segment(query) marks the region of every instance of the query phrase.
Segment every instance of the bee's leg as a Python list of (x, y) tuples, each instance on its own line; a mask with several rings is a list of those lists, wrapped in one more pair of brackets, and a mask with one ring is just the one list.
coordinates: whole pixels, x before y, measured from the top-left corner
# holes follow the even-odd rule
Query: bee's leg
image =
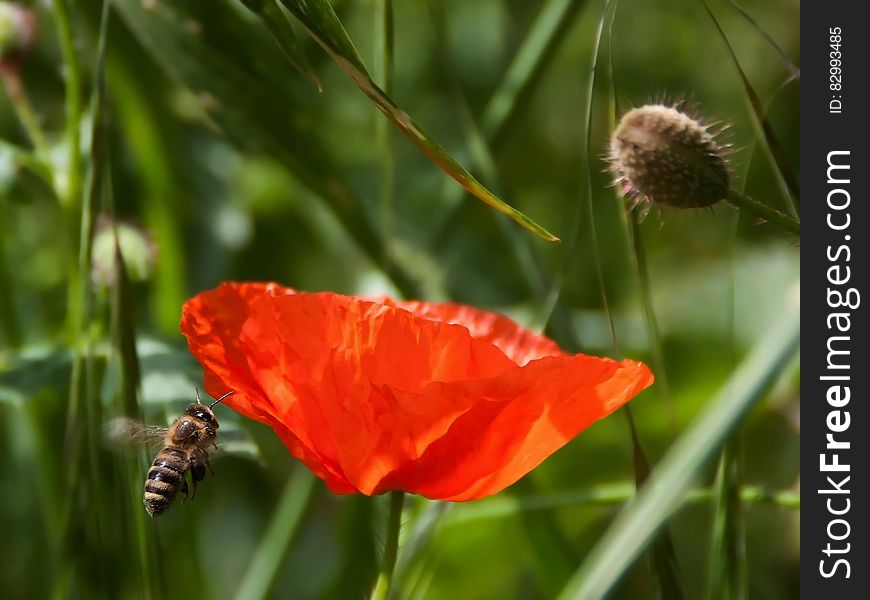
[(192, 492), (191, 499), (194, 497), (197, 489), (198, 483), (204, 479), (205, 475), (205, 466), (199, 462), (195, 462), (191, 467), (190, 471), (191, 475), (192, 487)]
[(213, 476), (215, 473), (211, 465), (208, 453), (203, 449), (199, 449), (197, 452), (196, 457), (198, 464), (203, 465), (208, 468), (209, 471)]
[[(184, 501), (186, 502), (190, 497), (190, 489), (187, 482), (186, 477), (182, 477), (179, 491), (184, 495)], [(195, 487), (194, 490), (195, 492)]]

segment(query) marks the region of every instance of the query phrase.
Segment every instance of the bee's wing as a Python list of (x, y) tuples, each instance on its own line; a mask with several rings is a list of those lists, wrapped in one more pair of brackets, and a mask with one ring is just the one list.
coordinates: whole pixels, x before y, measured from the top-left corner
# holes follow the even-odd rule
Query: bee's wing
[(143, 445), (156, 444), (162, 442), (168, 430), (166, 427), (146, 425), (137, 420), (124, 417), (118, 417), (108, 422), (106, 428), (106, 438), (115, 445)]

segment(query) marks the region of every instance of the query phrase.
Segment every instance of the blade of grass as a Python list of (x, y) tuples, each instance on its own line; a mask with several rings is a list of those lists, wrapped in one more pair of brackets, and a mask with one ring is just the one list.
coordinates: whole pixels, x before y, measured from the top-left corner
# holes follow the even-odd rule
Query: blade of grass
[[(109, 19), (108, 0), (104, 0), (102, 5), (94, 81), (91, 93), (91, 123), (87, 147), (89, 151), (86, 165), (83, 202), (66, 205), (69, 212), (80, 211), (77, 270), (70, 275), (76, 278), (77, 301), (69, 307), (73, 314), (71, 322), (75, 323), (73, 357), (65, 441), (68, 464), (65, 482), (66, 494), (60, 526), (62, 549), (68, 559), (64, 569), (73, 569), (68, 577), (62, 574), (57, 580), (62, 585), (90, 587), (89, 583), (80, 581), (81, 571), (74, 566), (82, 559), (76, 550), (84, 537), (84, 545), (99, 548), (105, 547), (104, 539), (109, 529), (104, 517), (110, 513), (99, 490), (104, 470), (100, 454), (102, 409), (98, 391), (105, 372), (103, 364), (95, 355), (95, 335), (90, 274), (95, 221), (106, 181), (107, 163), (105, 116), (104, 60)], [(84, 523), (72, 518), (80, 497), (94, 508)], [(106, 594), (103, 582), (94, 582), (95, 588)], [(62, 594), (67, 590), (55, 587), (55, 594)], [(77, 166), (86, 164), (83, 159)]]
[(48, 158), (49, 150), (44, 133), (35, 112), (21, 78), (18, 65), (10, 65), (2, 64), (0, 68), (0, 77), (8, 97), (22, 127), (29, 138), (37, 158), (44, 160)]
[[(526, 539), (534, 549), (538, 574), (544, 588), (551, 594), (558, 591), (570, 575), (576, 564), (573, 548), (560, 527), (554, 515), (544, 511), (539, 514), (523, 514), (520, 519)], [(450, 82), (456, 106), (476, 164), (480, 166), (486, 180), (493, 182), (499, 181), (494, 159), (486, 141), (474, 122), (467, 103), (448, 61), (446, 20), (441, 3), (429, 2), (430, 13), (435, 27), (437, 44), (445, 77)], [(511, 228), (503, 217), (499, 216), (498, 220), (502, 233), (507, 239), (538, 301), (542, 300), (545, 275), (535, 263), (530, 242)], [(528, 493), (533, 493), (536, 487), (532, 478), (525, 478), (516, 485)]]
[(580, 7), (585, 3), (581, 0), (551, 0), (542, 7), (531, 28), (483, 111), (480, 121), (481, 132), (491, 145), (497, 146), (503, 134), (508, 130), (513, 117), (520, 112), (543, 75), (573, 24)]
[[(497, 187), (498, 176), (494, 156), (499, 131), (507, 126), (507, 120), (524, 106), (521, 98), (528, 99), (534, 91), (534, 85), (549, 65), (556, 49), (562, 42), (577, 12), (561, 0), (551, 0), (541, 10), (514, 61), (508, 69), (512, 81), (501, 80), (488, 106), (502, 106), (511, 108), (492, 109), (491, 128), (488, 135), (477, 126), (450, 65), (444, 64), (444, 75), (452, 81), (457, 107), (472, 159), (486, 181)], [(549, 279), (541, 266), (534, 247), (525, 237), (518, 236), (503, 219), (497, 219), (501, 231), (507, 240), (537, 302), (541, 303), (550, 284)], [(547, 333), (565, 349), (578, 352), (583, 349), (571, 318), (563, 304), (559, 300), (548, 313), (552, 315), (548, 320), (538, 319), (541, 328), (548, 324)], [(434, 228), (434, 246), (441, 246), (469, 205), (460, 202), (463, 192), (462, 188), (451, 186), (444, 190), (441, 201), (451, 207), (446, 216)], [(429, 3), (438, 42), (441, 46), (439, 54), (443, 63), (449, 55), (446, 45), (444, 30), (443, 3)]]
[(629, 223), (628, 238), (630, 242), (637, 276), (643, 312), (650, 341), (650, 349), (653, 359), (653, 364), (656, 377), (656, 383), (661, 396), (667, 404), (671, 432), (676, 431), (676, 417), (668, 380), (660, 329), (653, 302), (649, 273), (639, 216), (636, 211), (630, 211), (627, 215)]
[(794, 79), (800, 80), (800, 70), (791, 60), (783, 49), (763, 27), (758, 22), (753, 16), (734, 0), (727, 0), (749, 23), (768, 43), (777, 54), (784, 65)]
[(581, 598), (585, 600), (603, 598), (653, 538), (655, 534), (680, 505), (692, 482), (738, 426), (749, 411), (762, 399), (772, 383), (798, 351), (800, 338), (800, 320), (799, 299), (792, 297), (785, 304), (780, 321), (767, 333), (703, 411), (673, 445), (655, 469), (635, 500), (624, 508), (593, 549), (560, 595), (560, 599)]
[(65, 100), (65, 140), (68, 145), (68, 156), (65, 188), (58, 194), (67, 207), (77, 207), (81, 203), (82, 163), (80, 129), (82, 113), (81, 86), (81, 70), (79, 62), (79, 53), (75, 45), (69, 8), (66, 0), (53, 0), (52, 5), (64, 66)]
[(747, 597), (746, 559), (741, 497), (742, 469), (739, 455), (741, 445), (738, 438), (728, 444), (721, 454), (715, 492), (716, 498), (713, 538), (711, 546), (711, 575), (707, 592), (707, 598), (731, 598), (738, 600)]
[(768, 157), (773, 164), (773, 173), (783, 192), (787, 210), (792, 217), (797, 218), (799, 214), (799, 186), (797, 180), (786, 163), (778, 138), (765, 112), (763, 103), (745, 73), (728, 38), (715, 15), (705, 0), (701, 0), (727, 50), (732, 61), (739, 74), (757, 135), (764, 141), (764, 148)]
[[(123, 20), (137, 39), (172, 78), (195, 92), (205, 103), (210, 118), (217, 123), (237, 146), (267, 152), (287, 168), (299, 182), (323, 200), (356, 244), (376, 266), (383, 268), (383, 248), (362, 207), (316, 130), (300, 127), (296, 115), (298, 104), (286, 79), (272, 77), (270, 73), (279, 72), (283, 65), (270, 40), (260, 40), (256, 27), (248, 26), (226, 3), (197, 0), (181, 3), (158, 2), (151, 8), (145, 8), (140, 0), (112, 0)], [(420, 285), (412, 273), (393, 265), (388, 275), (404, 296), (418, 297)], [(203, 28), (196, 34), (191, 34), (191, 23)], [(207, 24), (202, 24), (203, 14), (208, 17)], [(207, 27), (208, 35), (202, 33)]]
[(285, 12), (280, 7), (276, 0), (242, 0), (243, 4), (256, 15), (261, 18), (278, 44), (288, 61), (321, 92), (322, 86), (293, 30)]
[[(537, 495), (499, 495), (470, 503), (457, 505), (444, 516), (441, 526), (447, 528), (474, 523), (480, 521), (515, 518), (520, 512), (553, 509), (569, 509), (598, 507), (603, 508), (623, 505), (635, 499), (637, 495), (637, 487), (634, 481), (621, 483), (603, 484), (574, 491)], [(767, 505), (794, 510), (800, 510), (800, 495), (790, 491), (772, 491), (756, 486), (742, 486), (739, 491), (740, 502), (751, 505)], [(688, 491), (682, 498), (681, 506), (685, 506), (715, 502), (719, 493), (718, 488), (699, 488)]]
[(314, 488), (314, 476), (306, 469), (298, 467), (290, 478), (280, 499), (273, 516), (253, 556), (236, 594), (237, 600), (255, 600), (269, 597), (280, 568), (288, 553), (310, 501)]
[[(391, 267), (390, 253), (393, 246), (393, 208), (395, 193), (395, 172), (394, 153), (387, 122), (379, 118), (375, 122), (375, 136), (381, 162), (381, 184), (379, 198), (381, 237), (385, 254), (384, 259), (385, 268), (388, 272)], [(378, 0), (374, 11), (375, 67), (375, 78), (389, 96), (392, 92), (394, 57), (394, 17), (392, 0)]]
[(126, 144), (135, 158), (142, 181), (141, 189), (144, 220), (160, 253), (159, 267), (154, 273), (151, 307), (152, 320), (165, 335), (176, 334), (182, 305), (186, 295), (186, 268), (182, 241), (180, 204), (177, 200), (176, 177), (170, 162), (172, 154), (169, 150), (169, 145), (159, 126), (159, 117), (147, 90), (147, 83), (137, 79), (134, 71), (119, 56), (111, 56), (109, 63), (109, 71), (117, 113), (117, 122), (125, 133)]
[[(649, 282), (645, 249), (641, 235), (639, 220), (635, 214), (625, 209), (619, 196), (615, 193), (616, 201), (624, 234), (630, 248), (629, 253), (635, 266), (644, 315), (650, 339), (650, 345), (658, 387), (668, 407), (671, 429), (676, 430), (673, 402), (670, 396), (663, 350)], [(670, 598), (680, 598), (685, 596), (681, 574), (672, 537), (666, 527), (658, 535), (649, 552), (651, 568), (658, 583), (660, 596)], [(607, 46), (606, 83), (609, 89), (607, 112), (609, 131), (614, 131), (616, 126), (617, 90), (613, 65), (613, 26), (616, 14), (615, 1), (606, 30)], [(625, 412), (630, 428), (636, 487), (640, 488), (648, 478), (650, 467), (640, 442), (630, 406), (625, 406)]]
[[(584, 139), (586, 158), (583, 167), (585, 182), (585, 192), (583, 203), (585, 205), (596, 277), (601, 297), (603, 309), (606, 315), (612, 346), (615, 350), (617, 344), (614, 324), (607, 296), (596, 229), (592, 190), (592, 155), (597, 154), (592, 151), (591, 142), (592, 115), (596, 77), (600, 55), (602, 33), (612, 6), (610, 0), (604, 0), (596, 27), (590, 70), (587, 81), (584, 111)], [(545, 324), (549, 320), (557, 304), (575, 254), (576, 246), (583, 223), (582, 212), (579, 206), (574, 212), (568, 240), (565, 246), (565, 252), (560, 269), (550, 286), (540, 318)]]
[(414, 121), (409, 114), (400, 108), (372, 79), (353, 46), (342, 25), (328, 1), (324, 0), (281, 0), (282, 4), (295, 16), (312, 37), (384, 114), (422, 153), (475, 197), (507, 216), (524, 228), (547, 241), (558, 241), (557, 237), (516, 209), (506, 203), (484, 186), (452, 157), (443, 147)]
[(6, 256), (5, 231), (5, 224), (1, 224), (0, 229), (0, 287), (3, 291), (0, 295), (0, 320), (5, 346), (12, 349), (18, 348), (22, 342), (22, 334), (16, 302), (14, 285)]
[(424, 507), (412, 522), (410, 532), (403, 544), (402, 552), (397, 562), (394, 576), (395, 584), (398, 589), (406, 591), (414, 584), (411, 580), (429, 557), (433, 541), (441, 527), (449, 519), (449, 515), (456, 506), (452, 503), (437, 501), (426, 501)]
[[(509, 123), (521, 112), (537, 89), (537, 84), (552, 62), (557, 50), (564, 41), (573, 24), (581, 3), (577, 1), (549, 0), (540, 11), (509, 67), (488, 101), (481, 118), (481, 133), (493, 151), (498, 148)], [(456, 222), (460, 220), (469, 205), (461, 201), (465, 189), (454, 186), (444, 187), (440, 201), (449, 207), (448, 212), (433, 229), (433, 239), (440, 240), (453, 230)]]
[[(501, 194), (501, 183), (491, 146), (473, 118), (469, 105), (455, 74), (447, 44), (447, 21), (443, 3), (428, 1), (428, 5), (435, 32), (435, 37), (437, 52), (445, 79), (449, 82), (455, 112), (459, 115), (463, 133), (473, 162), (484, 180)], [(510, 246), (534, 296), (538, 302), (542, 301), (545, 288), (545, 274), (537, 263), (532, 247), (512, 231), (503, 218), (498, 220), (502, 232)], [(462, 190), (453, 186), (451, 189), (461, 196)]]

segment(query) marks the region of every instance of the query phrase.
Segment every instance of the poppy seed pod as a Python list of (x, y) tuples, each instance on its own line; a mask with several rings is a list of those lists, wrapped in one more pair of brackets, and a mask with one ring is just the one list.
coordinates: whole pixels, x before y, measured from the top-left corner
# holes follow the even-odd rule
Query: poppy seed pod
[(718, 143), (707, 125), (672, 107), (661, 105), (646, 105), (629, 111), (621, 119), (611, 138), (610, 151), (611, 168), (616, 174), (616, 181), (624, 194), (634, 200), (634, 206), (642, 202), (672, 206), (678, 208), (697, 208), (710, 206), (725, 198), (729, 189), (729, 169), (724, 156), (726, 147)]

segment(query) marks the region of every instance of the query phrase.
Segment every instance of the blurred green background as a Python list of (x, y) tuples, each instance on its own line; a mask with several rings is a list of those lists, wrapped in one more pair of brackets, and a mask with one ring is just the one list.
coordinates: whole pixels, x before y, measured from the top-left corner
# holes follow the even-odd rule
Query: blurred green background
[[(702, 1), (614, 2), (487, 0), (340, 1), (333, 4), (359, 54), (396, 103), (491, 190), (563, 240), (545, 243), (467, 194), (400, 134), (292, 16), (297, 41), (323, 91), (286, 60), (264, 23), (237, 0), (112, 0), (103, 53), (99, 52), (101, 1), (52, 1), (29, 5), (38, 23), (34, 45), (2, 62), (7, 94), (0, 94), (0, 479), (0, 580), (5, 598), (359, 598), (369, 594), (382, 548), (386, 500), (336, 496), (309, 479), (269, 429), (217, 408), (226, 448), (194, 499), (151, 521), (140, 505), (148, 452), (118, 451), (104, 440), (105, 423), (125, 412), (164, 425), (191, 400), (203, 377), (177, 328), (184, 300), (225, 280), (271, 280), (303, 290), (448, 299), (500, 311), (555, 338), (566, 350), (643, 360), (652, 366), (658, 382), (630, 403), (639, 441), (654, 466), (782, 311), (799, 278), (799, 240), (723, 203), (710, 210), (655, 210), (638, 226), (610, 185), (604, 159), (614, 113), (659, 98), (689, 100), (705, 118), (729, 122), (734, 186), (783, 211), (789, 207), (779, 174), (757, 128), (737, 66)], [(405, 598), (555, 598), (632, 493), (638, 469), (627, 415), (622, 411), (588, 429), (514, 487), (489, 500), (449, 507), (410, 497), (406, 505), (395, 596)], [(717, 498), (715, 460), (697, 482), (698, 490), (667, 524), (672, 586), (652, 545), (612, 590), (612, 598), (797, 597), (799, 557), (799, 416), (797, 364), (790, 364), (728, 442), (745, 501), (729, 512)], [(745, 15), (728, 1), (709, 2), (763, 106), (787, 172), (799, 173), (799, 86), (788, 61), (799, 61), (799, 2), (744, 0)], [(113, 222), (147, 241), (125, 250), (126, 271), (114, 264)], [(17, 116), (29, 104), (46, 141), (35, 144)], [(10, 76), (20, 82), (27, 99), (10, 102)], [(724, 514), (734, 533), (723, 541), (714, 532)], [(92, 223), (101, 234), (91, 255)], [(592, 87), (590, 129), (585, 116)]]

